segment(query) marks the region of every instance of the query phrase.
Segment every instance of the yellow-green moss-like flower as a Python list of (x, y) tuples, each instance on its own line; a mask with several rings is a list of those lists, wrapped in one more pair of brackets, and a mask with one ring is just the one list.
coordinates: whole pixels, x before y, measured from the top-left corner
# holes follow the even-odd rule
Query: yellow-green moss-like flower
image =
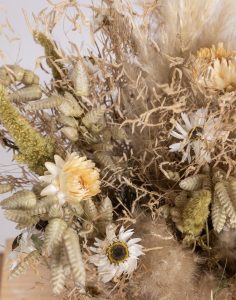
[(194, 192), (193, 195), (184, 208), (182, 217), (183, 223), (183, 233), (193, 236), (198, 236), (201, 232), (204, 227), (206, 221), (208, 217), (209, 211), (209, 205), (211, 201), (211, 192), (205, 189)]
[(54, 159), (53, 158), (55, 147), (54, 143), (49, 139), (42, 136), (37, 130), (32, 127), (26, 119), (22, 117), (16, 108), (7, 98), (7, 94), (3, 86), (0, 85), (0, 121), (7, 130), (12, 137), (15, 143), (19, 149), (19, 154), (15, 157), (19, 162), (27, 164), (30, 169), (36, 173), (40, 175), (44, 173), (45, 169), (44, 165), (46, 161), (50, 161)]

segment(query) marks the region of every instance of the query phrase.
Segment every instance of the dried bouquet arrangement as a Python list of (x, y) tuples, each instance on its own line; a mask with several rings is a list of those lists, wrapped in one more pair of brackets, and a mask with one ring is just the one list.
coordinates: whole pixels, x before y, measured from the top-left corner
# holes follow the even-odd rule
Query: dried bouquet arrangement
[[(47, 265), (51, 273), (51, 286), (54, 293), (68, 299), (235, 299), (236, 283), (236, 49), (236, 5), (234, 0), (143, 0), (136, 4), (127, 0), (105, 0), (96, 4), (68, 0), (56, 4), (52, 3), (37, 16), (31, 28), (33, 38), (44, 50), (44, 57), (37, 60), (38, 66), (51, 75), (51, 81), (44, 85), (35, 73), (19, 65), (2, 65), (0, 69), (0, 106), (1, 142), (5, 149), (12, 149), (16, 161), (22, 166), (23, 177), (1, 176), (1, 193), (12, 191), (12, 195), (1, 202), (6, 218), (14, 222), (22, 232), (13, 243), (13, 258), (10, 279), (20, 275), (30, 267), (39, 264)], [(69, 40), (70, 49), (59, 46), (53, 35), (58, 23), (66, 19), (71, 25), (71, 31), (78, 33), (85, 22), (95, 47), (84, 55), (75, 41)], [(85, 16), (85, 9), (93, 16), (89, 24)]]

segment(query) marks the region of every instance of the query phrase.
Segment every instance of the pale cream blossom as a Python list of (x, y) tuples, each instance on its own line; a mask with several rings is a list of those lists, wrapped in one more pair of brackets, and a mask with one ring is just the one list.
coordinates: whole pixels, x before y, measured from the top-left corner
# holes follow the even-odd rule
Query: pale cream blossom
[(48, 184), (41, 192), (41, 196), (55, 195), (59, 198), (59, 202), (62, 206), (66, 202), (71, 204), (75, 204), (83, 200), (86, 200), (94, 196), (100, 192), (100, 188), (99, 171), (91, 160), (87, 160), (86, 157), (80, 157), (77, 153), (73, 153), (68, 155), (64, 161), (60, 156), (56, 155), (54, 157), (55, 163), (50, 162), (46, 162), (45, 165), (48, 171), (45, 175), (40, 177), (40, 180)]

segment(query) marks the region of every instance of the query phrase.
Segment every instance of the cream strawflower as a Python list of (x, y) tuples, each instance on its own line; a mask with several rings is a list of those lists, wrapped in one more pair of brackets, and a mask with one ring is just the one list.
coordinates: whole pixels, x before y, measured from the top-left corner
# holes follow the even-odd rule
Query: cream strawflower
[(219, 130), (220, 120), (216, 118), (207, 118), (208, 110), (204, 108), (201, 108), (191, 115), (189, 116), (185, 113), (181, 113), (181, 116), (185, 124), (181, 125), (176, 121), (176, 131), (172, 130), (170, 134), (174, 137), (181, 140), (181, 142), (175, 143), (169, 146), (171, 152), (182, 152), (183, 156), (182, 161), (188, 160), (189, 164), (191, 162), (193, 152), (196, 162), (201, 164), (205, 162), (211, 162), (211, 157), (210, 153), (213, 147), (215, 142), (220, 139), (222, 140), (227, 138), (228, 132), (224, 132)]
[(194, 62), (193, 69), (193, 76), (198, 83), (208, 89), (213, 90), (218, 90), (231, 91), (236, 89), (236, 53), (225, 49), (223, 43), (219, 43), (218, 47), (212, 46), (212, 48), (201, 48), (197, 53), (197, 57)]
[(123, 226), (120, 228), (118, 236), (115, 233), (115, 228), (111, 224), (106, 227), (106, 239), (103, 241), (96, 238), (95, 247), (91, 247), (91, 251), (97, 253), (90, 257), (90, 262), (97, 266), (100, 279), (105, 283), (111, 281), (115, 277), (119, 277), (124, 274), (130, 275), (137, 267), (138, 256), (145, 254), (142, 251), (143, 247), (138, 244), (141, 240), (140, 238), (136, 238), (130, 239), (134, 232), (130, 229), (125, 231)]
[(55, 195), (59, 198), (59, 202), (62, 206), (66, 202), (71, 204), (75, 204), (82, 200), (86, 200), (99, 193), (100, 189), (99, 172), (95, 165), (91, 160), (87, 160), (86, 157), (81, 157), (76, 153), (72, 153), (67, 156), (66, 160), (63, 160), (60, 156), (56, 155), (54, 156), (55, 164), (50, 162), (46, 162), (45, 165), (47, 169), (49, 174), (45, 174), (45, 176), (41, 176), (40, 180), (49, 184), (48, 186), (41, 191), (41, 196)]

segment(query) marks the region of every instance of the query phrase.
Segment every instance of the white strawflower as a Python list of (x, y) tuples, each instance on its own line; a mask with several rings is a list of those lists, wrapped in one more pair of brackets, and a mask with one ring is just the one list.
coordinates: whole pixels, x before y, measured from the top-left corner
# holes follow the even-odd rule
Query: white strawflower
[(229, 92), (236, 89), (236, 52), (225, 49), (223, 43), (219, 43), (217, 47), (213, 46), (210, 48), (202, 48), (197, 52), (197, 56), (194, 62), (193, 67), (193, 76), (198, 83), (208, 89), (213, 90), (219, 90)]
[(124, 274), (129, 275), (137, 268), (137, 262), (139, 256), (144, 254), (142, 251), (143, 247), (138, 244), (141, 240), (140, 238), (136, 238), (130, 239), (134, 232), (133, 229), (125, 230), (123, 226), (120, 228), (118, 236), (115, 234), (115, 230), (113, 225), (108, 225), (106, 229), (106, 237), (104, 241), (100, 240), (96, 238), (96, 242), (93, 244), (97, 247), (91, 247), (91, 251), (97, 253), (90, 257), (90, 262), (97, 266), (100, 279), (105, 283), (111, 281), (115, 277), (119, 277)]
[(10, 270), (13, 270), (21, 260), (22, 256), (22, 254), (28, 254), (35, 250), (36, 250), (36, 246), (34, 240), (33, 242), (33, 237), (37, 238), (38, 241), (43, 240), (43, 233), (37, 230), (33, 227), (34, 228), (29, 228), (22, 231), (22, 232), (17, 238), (17, 242), (18, 244), (16, 248), (10, 253), (8, 257), (11, 262), (10, 266)]
[(83, 200), (86, 200), (99, 193), (100, 191), (99, 171), (91, 160), (87, 160), (86, 157), (81, 157), (76, 153), (72, 153), (67, 156), (66, 160), (63, 160), (60, 156), (56, 155), (54, 156), (55, 164), (50, 162), (46, 162), (45, 165), (48, 170), (48, 173), (40, 177), (40, 180), (47, 183), (49, 185), (41, 191), (41, 196), (53, 195), (57, 196), (61, 205), (67, 202), (71, 204), (75, 204)]
[(182, 162), (188, 160), (189, 164), (192, 160), (192, 156), (194, 156), (196, 161), (201, 164), (205, 162), (211, 162), (211, 154), (210, 154), (216, 140), (222, 139), (222, 140), (227, 138), (228, 132), (224, 132), (219, 130), (220, 120), (216, 118), (212, 117), (207, 118), (208, 110), (204, 108), (201, 108), (189, 116), (185, 113), (181, 113), (181, 116), (184, 122), (185, 123), (180, 125), (177, 121), (176, 124), (176, 131), (174, 130), (169, 134), (182, 141), (177, 143), (170, 145), (170, 152), (182, 152), (183, 156), (182, 158)]

